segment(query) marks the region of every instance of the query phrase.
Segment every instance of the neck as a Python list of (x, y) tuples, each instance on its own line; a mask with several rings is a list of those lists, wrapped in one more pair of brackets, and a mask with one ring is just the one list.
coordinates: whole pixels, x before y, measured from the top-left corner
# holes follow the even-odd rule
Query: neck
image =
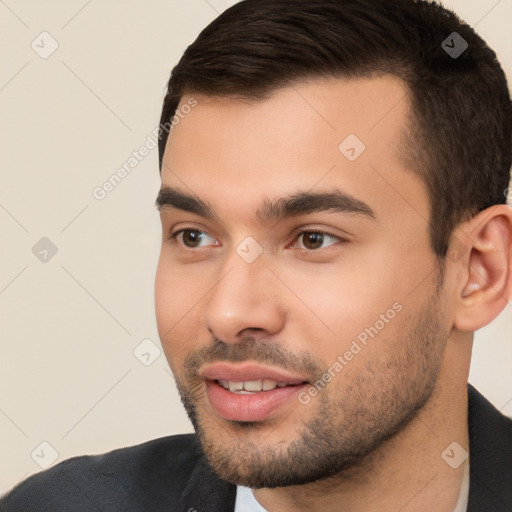
[[(454, 512), (459, 496), (466, 464), (462, 463), (454, 469), (442, 457), (443, 451), (447, 460), (454, 466), (460, 461), (458, 449), (445, 451), (455, 441), (469, 453), (469, 443), (467, 419), (467, 379), (461, 379), (461, 368), (454, 369), (452, 364), (450, 372), (442, 368), (438, 383), (430, 399), (414, 418), (399, 434), (388, 440), (377, 450), (368, 456), (359, 467), (326, 480), (305, 485), (271, 489), (259, 489), (254, 491), (255, 498), (270, 512), (340, 512), (361, 512), (371, 510), (393, 510), (403, 512)], [(460, 354), (457, 363), (462, 366), (467, 361), (461, 361)], [(445, 361), (451, 359), (449, 353)]]

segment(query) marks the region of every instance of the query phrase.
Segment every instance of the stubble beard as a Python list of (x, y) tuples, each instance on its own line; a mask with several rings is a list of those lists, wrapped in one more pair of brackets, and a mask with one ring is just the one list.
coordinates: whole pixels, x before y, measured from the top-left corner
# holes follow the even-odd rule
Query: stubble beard
[[(261, 422), (249, 423), (226, 421), (211, 417), (204, 404), (204, 393), (199, 396), (199, 387), (191, 384), (191, 380), (176, 379), (181, 399), (197, 434), (206, 458), (213, 469), (220, 477), (235, 484), (257, 489), (301, 485), (344, 475), (349, 478), (388, 440), (403, 430), (429, 400), (436, 386), (448, 335), (442, 332), (437, 294), (435, 294), (398, 342), (390, 345), (382, 332), (363, 349), (367, 353), (375, 348), (382, 356), (384, 348), (375, 346), (381, 344), (394, 347), (392, 354), (386, 353), (385, 357), (367, 358), (367, 362), (352, 382), (345, 382), (343, 372), (307, 405), (296, 405), (289, 417), (281, 418), (280, 423), (290, 422), (283, 430), (288, 433), (286, 438), (274, 440), (281, 425)], [(307, 411), (307, 407), (315, 412), (306, 419), (290, 423), (296, 411)], [(320, 370), (316, 361), (306, 355), (301, 359), (307, 367)], [(257, 344), (248, 344), (248, 353), (258, 351)], [(270, 356), (261, 358), (268, 362)]]

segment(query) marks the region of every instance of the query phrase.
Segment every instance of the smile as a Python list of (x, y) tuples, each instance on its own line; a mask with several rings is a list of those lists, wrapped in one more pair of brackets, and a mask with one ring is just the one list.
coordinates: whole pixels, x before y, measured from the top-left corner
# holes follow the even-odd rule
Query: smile
[(284, 382), (279, 382), (269, 379), (257, 379), (259, 380), (239, 381), (217, 380), (218, 383), (225, 389), (233, 393), (246, 394), (251, 394), (258, 393), (262, 391), (270, 391), (274, 389), (292, 385)]

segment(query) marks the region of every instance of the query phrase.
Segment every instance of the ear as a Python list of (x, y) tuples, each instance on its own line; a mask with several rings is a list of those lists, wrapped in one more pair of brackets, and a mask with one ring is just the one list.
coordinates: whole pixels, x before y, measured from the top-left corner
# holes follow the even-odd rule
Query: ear
[(454, 321), (454, 327), (463, 331), (475, 331), (491, 322), (506, 306), (512, 295), (512, 208), (506, 205), (496, 205), (480, 212), (457, 230), (451, 241), (447, 259), (452, 255), (458, 255), (454, 264), (459, 266)]

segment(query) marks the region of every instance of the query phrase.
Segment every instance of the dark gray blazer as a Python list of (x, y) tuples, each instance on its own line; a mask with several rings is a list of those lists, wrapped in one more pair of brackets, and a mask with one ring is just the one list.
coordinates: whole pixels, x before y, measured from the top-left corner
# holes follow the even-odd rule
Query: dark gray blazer
[[(29, 478), (17, 486), (0, 501), (0, 512), (233, 512), (236, 493), (236, 486), (217, 477), (207, 464), (194, 434), (163, 437), (135, 446), (116, 450), (102, 455), (74, 457)], [(470, 484), (468, 512), (512, 512), (512, 419), (503, 416), (480, 394), (468, 384), (468, 418), (470, 445)]]

